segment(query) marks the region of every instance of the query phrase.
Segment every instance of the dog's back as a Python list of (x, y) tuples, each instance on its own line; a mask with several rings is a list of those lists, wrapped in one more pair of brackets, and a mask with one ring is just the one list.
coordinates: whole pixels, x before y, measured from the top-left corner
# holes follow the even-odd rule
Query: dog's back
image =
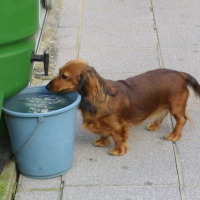
[(181, 77), (177, 71), (175, 71), (164, 69), (158, 69), (156, 70), (150, 71), (140, 75), (133, 77), (131, 77), (125, 80), (121, 80), (116, 82), (114, 87), (116, 87), (118, 94), (110, 100), (114, 103), (118, 101), (121, 106), (118, 106), (119, 110), (117, 112), (124, 116), (125, 120), (132, 121), (134, 125), (141, 122), (164, 107), (170, 107), (172, 102), (176, 99), (179, 99), (179, 94), (183, 93), (184, 91), (188, 92), (187, 86), (185, 80)]

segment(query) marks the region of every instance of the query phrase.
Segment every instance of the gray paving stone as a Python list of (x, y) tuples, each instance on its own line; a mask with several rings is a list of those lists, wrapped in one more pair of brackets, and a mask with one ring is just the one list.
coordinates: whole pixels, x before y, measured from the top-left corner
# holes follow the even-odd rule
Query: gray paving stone
[(59, 189), (60, 187), (61, 182), (61, 178), (60, 176), (58, 177), (53, 178), (49, 179), (34, 179), (26, 177), (20, 174), (20, 177), (18, 182), (18, 186), (17, 190), (21, 190), (34, 189), (50, 189), (54, 188)]
[(132, 27), (124, 29), (125, 28), (119, 28), (113, 27), (115, 28), (101, 27), (83, 27), (82, 32), (81, 44), (81, 48), (135, 48), (140, 47), (147, 48), (151, 47), (154, 48), (156, 47), (156, 43), (155, 38), (153, 27), (136, 28)]
[(106, 73), (101, 73), (101, 76), (106, 79), (114, 80), (115, 81), (119, 80), (123, 80), (136, 75), (138, 74), (138, 72), (124, 73), (122, 72), (118, 73), (114, 73), (114, 71), (111, 75), (111, 73), (104, 74)]
[(80, 51), (79, 58), (82, 59), (86, 60), (89, 64), (91, 66), (95, 67), (95, 68), (100, 74), (103, 73), (122, 73), (120, 72), (127, 73), (137, 73), (137, 74), (145, 72), (154, 69), (159, 68), (159, 62), (157, 53), (156, 49), (81, 49)]
[(143, 9), (136, 9), (132, 10), (120, 8), (121, 9), (110, 9), (112, 10), (107, 9), (103, 10), (104, 9), (88, 9), (84, 10), (83, 19), (83, 26), (91, 26), (95, 27), (97, 26), (116, 27), (132, 27), (137, 26), (141, 27), (146, 26), (151, 26), (152, 28), (152, 22), (151, 13), (149, 8)]
[(188, 73), (195, 77), (199, 82), (200, 80), (200, 72), (199, 68), (200, 58), (200, 48), (192, 48), (190, 49), (161, 49), (163, 64), (165, 68), (172, 69), (180, 71), (183, 71)]
[(77, 45), (78, 29), (79, 28), (58, 28), (57, 31), (57, 37), (56, 46), (58, 49), (61, 48), (71, 49), (75, 49)]
[(200, 27), (200, 21), (198, 20), (200, 17), (200, 9), (196, 8), (197, 9), (191, 8), (172, 9), (168, 9), (154, 8), (154, 13), (156, 21), (156, 25), (157, 27), (164, 26), (177, 26), (196, 27)]
[(189, 186), (200, 185), (200, 172), (199, 174), (200, 168), (200, 140), (195, 140), (191, 141), (180, 141), (176, 143), (177, 145), (178, 154), (180, 159), (182, 175), (183, 177), (183, 181), (185, 186)]
[(160, 199), (165, 200), (180, 200), (179, 188), (175, 187), (163, 187), (161, 188), (148, 186), (150, 187), (139, 187), (141, 188), (133, 187), (108, 187), (95, 187), (89, 186), (91, 187), (65, 187), (63, 193), (63, 200), (67, 199), (68, 200), (99, 200), (156, 200)]
[(81, 0), (72, 0), (74, 1), (70, 0), (64, 0), (63, 6), (63, 10), (74, 9), (80, 9), (81, 7)]
[(122, 185), (127, 186), (136, 185), (134, 186), (156, 185), (156, 186), (160, 185), (177, 186), (178, 184), (177, 174), (172, 145), (172, 143), (167, 141), (163, 141), (133, 141), (129, 148), (127, 153), (123, 156), (110, 156), (108, 153), (109, 149), (113, 147), (113, 143), (106, 147), (96, 147), (92, 145), (90, 141), (76, 141), (75, 145), (74, 160), (72, 168), (66, 173), (65, 186), (89, 186), (93, 185), (98, 186), (120, 186)]
[(100, 0), (102, 1), (96, 0), (85, 0), (84, 3), (84, 8), (99, 8), (97, 9), (102, 8), (110, 9), (117, 8), (126, 8), (130, 9), (141, 8), (149, 8), (149, 2), (146, 0), (137, 1), (137, 0), (128, 1), (122, 0)]
[(80, 18), (80, 11), (81, 13), (80, 9), (72, 9), (66, 10), (64, 9), (61, 15), (59, 22), (59, 26), (60, 28), (63, 27), (77, 27), (79, 26)]
[(187, 7), (192, 8), (196, 8), (200, 6), (200, 1), (198, 0), (189, 0), (191, 1), (185, 0), (175, 0), (177, 1), (171, 0), (167, 0), (169, 1), (163, 0), (152, 0), (153, 4), (153, 7), (164, 8), (189, 8)]
[(193, 200), (198, 200), (200, 196), (200, 187), (184, 187), (185, 200), (190, 200), (195, 199)]
[(158, 27), (158, 36), (161, 48), (199, 48), (200, 46), (200, 39), (199, 41), (200, 35), (200, 27), (190, 28), (192, 27)]
[(59, 49), (58, 50), (58, 55), (55, 68), (55, 72), (57, 73), (59, 72), (59, 68), (60, 68), (69, 61), (76, 58), (76, 49), (69, 49), (61, 48)]
[(25, 191), (25, 192), (23, 191), (19, 191), (16, 193), (15, 200), (60, 200), (60, 191)]

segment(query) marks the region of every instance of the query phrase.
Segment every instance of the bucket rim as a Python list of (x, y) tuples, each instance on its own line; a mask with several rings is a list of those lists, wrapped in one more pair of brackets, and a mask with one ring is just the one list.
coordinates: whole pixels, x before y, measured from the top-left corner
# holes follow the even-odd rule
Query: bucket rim
[[(40, 89), (44, 91), (48, 91), (50, 94), (51, 92), (46, 89), (45, 86), (41, 85), (43, 86), (36, 86), (26, 87), (26, 88), (16, 95), (4, 101), (2, 109), (4, 112), (4, 113), (8, 114), (12, 116), (23, 117), (42, 117), (56, 115), (65, 112), (74, 108), (80, 103), (81, 99), (81, 97), (79, 93), (75, 91), (76, 92), (67, 92), (69, 93), (73, 93), (77, 95), (76, 100), (71, 104), (65, 107), (55, 110), (43, 113), (24, 113), (13, 111), (10, 110), (4, 107), (4, 103), (8, 100), (26, 92), (27, 90), (31, 90)], [(55, 92), (54, 94), (56, 94)]]

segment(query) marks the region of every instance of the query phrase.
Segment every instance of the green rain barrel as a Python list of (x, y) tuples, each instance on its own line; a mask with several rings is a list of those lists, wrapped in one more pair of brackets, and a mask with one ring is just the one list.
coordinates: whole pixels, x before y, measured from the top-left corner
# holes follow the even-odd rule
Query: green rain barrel
[[(0, 12), (0, 76), (0, 109), (2, 109), (3, 100), (11, 97), (15, 95), (25, 88), (28, 84), (31, 78), (32, 72), (32, 63), (30, 62), (31, 54), (35, 49), (36, 41), (34, 35), (38, 31), (39, 27), (39, 0), (5, 0), (1, 1)], [(0, 130), (0, 136), (5, 134)]]

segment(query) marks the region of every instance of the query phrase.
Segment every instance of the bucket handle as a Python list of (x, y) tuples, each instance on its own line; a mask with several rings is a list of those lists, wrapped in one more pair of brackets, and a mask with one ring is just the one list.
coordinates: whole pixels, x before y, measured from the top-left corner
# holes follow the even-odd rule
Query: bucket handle
[(11, 152), (15, 154), (19, 152), (27, 143), (31, 138), (38, 128), (41, 123), (42, 123), (43, 119), (43, 117), (39, 117), (39, 122), (37, 126), (33, 132), (22, 146), (16, 151), (15, 152), (11, 146)]

